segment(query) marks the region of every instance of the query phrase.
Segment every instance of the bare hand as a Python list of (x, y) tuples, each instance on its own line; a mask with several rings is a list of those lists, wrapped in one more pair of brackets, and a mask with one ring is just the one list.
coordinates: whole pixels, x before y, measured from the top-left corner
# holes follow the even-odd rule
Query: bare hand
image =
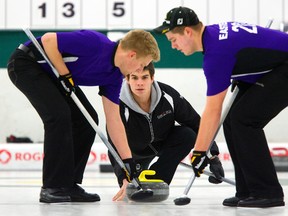
[(126, 196), (126, 189), (128, 185), (129, 182), (125, 179), (123, 180), (123, 184), (122, 186), (116, 195), (114, 196), (112, 200), (115, 201), (122, 201)]

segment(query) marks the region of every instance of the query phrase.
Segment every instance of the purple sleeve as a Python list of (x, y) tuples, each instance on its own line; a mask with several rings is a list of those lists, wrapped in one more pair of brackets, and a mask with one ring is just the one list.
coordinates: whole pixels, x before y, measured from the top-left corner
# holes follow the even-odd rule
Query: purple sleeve
[(220, 55), (213, 55), (213, 58), (209, 58), (209, 55), (204, 56), (205, 60), (203, 66), (204, 72), (206, 77), (207, 85), (207, 96), (212, 96), (217, 94), (223, 91), (229, 87), (231, 83), (231, 72), (233, 68), (235, 62), (235, 58), (231, 58), (231, 55), (224, 55), (218, 54)]
[(119, 105), (120, 100), (119, 102), (120, 91), (123, 79), (122, 81), (122, 79), (116, 82), (112, 85), (103, 86), (99, 86), (99, 94), (100, 96), (104, 96), (106, 97), (114, 103)]

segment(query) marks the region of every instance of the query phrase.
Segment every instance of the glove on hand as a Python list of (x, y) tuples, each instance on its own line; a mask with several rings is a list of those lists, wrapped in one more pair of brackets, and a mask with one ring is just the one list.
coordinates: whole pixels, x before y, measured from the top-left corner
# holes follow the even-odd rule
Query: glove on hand
[(193, 151), (193, 154), (191, 160), (191, 164), (195, 173), (195, 174), (198, 178), (202, 174), (205, 167), (207, 166), (208, 162), (208, 158), (205, 151)]
[(127, 158), (129, 159), (124, 159), (123, 162), (126, 168), (126, 170), (122, 169), (122, 171), (124, 175), (128, 182), (131, 182), (133, 178), (137, 178), (138, 177), (137, 173), (137, 169), (136, 166), (137, 166), (135, 162), (132, 158)]
[(208, 181), (211, 183), (218, 184), (222, 182), (220, 179), (225, 176), (223, 166), (222, 168), (222, 164), (218, 157), (219, 156), (215, 156), (215, 157), (209, 160), (210, 167), (209, 168), (211, 172), (215, 175), (215, 177), (211, 176), (209, 176)]
[(66, 95), (70, 96), (73, 90), (74, 91), (75, 91), (75, 87), (74, 82), (72, 78), (72, 74), (70, 73), (64, 75), (60, 75), (58, 79), (59, 79), (60, 84), (61, 83), (64, 90), (66, 94)]

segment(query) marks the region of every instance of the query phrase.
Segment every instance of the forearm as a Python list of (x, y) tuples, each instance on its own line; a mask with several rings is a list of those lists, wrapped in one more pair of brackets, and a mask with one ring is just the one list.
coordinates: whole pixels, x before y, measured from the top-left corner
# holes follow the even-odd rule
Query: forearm
[(102, 96), (102, 100), (106, 119), (106, 122), (108, 133), (122, 160), (129, 158), (133, 157), (132, 156), (128, 143), (124, 126), (121, 119), (119, 109), (119, 105), (116, 104), (104, 96)]
[(216, 111), (204, 111), (203, 115), (201, 119), (200, 126), (198, 133), (197, 138), (195, 145), (194, 150), (199, 151), (206, 151), (208, 150), (216, 132), (219, 124), (221, 113), (222, 112)]
[(69, 73), (69, 71), (64, 61), (63, 60), (62, 56), (58, 49), (57, 36), (57, 34), (55, 33), (47, 33), (42, 36), (41, 41), (45, 51), (49, 59), (60, 75), (64, 75)]
[(194, 150), (201, 151), (207, 151), (209, 148), (211, 143), (215, 137), (214, 137), (217, 130), (219, 126), (221, 115), (222, 110), (222, 106), (226, 93), (227, 93), (227, 89), (216, 95), (207, 97), (206, 105), (203, 113), (201, 118), (199, 131), (198, 132), (197, 139), (195, 145)]
[(109, 123), (107, 120), (107, 129), (111, 139), (122, 159), (132, 158), (130, 157), (132, 157), (130, 149), (128, 143), (126, 135), (124, 126), (121, 120), (120, 121), (117, 119), (115, 120), (114, 118), (113, 122)]

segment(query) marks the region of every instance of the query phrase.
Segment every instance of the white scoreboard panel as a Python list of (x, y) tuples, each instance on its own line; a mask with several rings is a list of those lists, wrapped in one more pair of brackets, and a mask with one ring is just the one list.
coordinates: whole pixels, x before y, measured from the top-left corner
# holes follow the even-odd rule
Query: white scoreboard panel
[(137, 28), (148, 29), (152, 29), (162, 23), (167, 12), (171, 9), (182, 5), (194, 9), (204, 24), (209, 24), (232, 20), (248, 22), (263, 25), (265, 25), (270, 17), (274, 18), (273, 27), (279, 26), (279, 23), (288, 19), (286, 12), (288, 8), (288, 0), (258, 1), (260, 0), (0, 0), (0, 29), (20, 29), (23, 27), (29, 27), (32, 29), (77, 29), (82, 28), (103, 29), (107, 30), (114, 29), (132, 29)]
[(161, 19), (164, 19), (166, 10), (161, 13), (159, 11), (161, 4), (165, 4), (169, 6), (167, 9), (168, 10), (172, 7), (182, 5), (184, 1), (180, 0), (172, 1), (170, 0), (171, 4), (166, 4), (166, 0), (0, 0), (0, 29), (18, 29), (26, 26), (35, 29), (65, 29), (82, 28), (105, 29), (125, 29), (140, 28), (153, 29), (158, 23), (158, 14), (161, 14)]

